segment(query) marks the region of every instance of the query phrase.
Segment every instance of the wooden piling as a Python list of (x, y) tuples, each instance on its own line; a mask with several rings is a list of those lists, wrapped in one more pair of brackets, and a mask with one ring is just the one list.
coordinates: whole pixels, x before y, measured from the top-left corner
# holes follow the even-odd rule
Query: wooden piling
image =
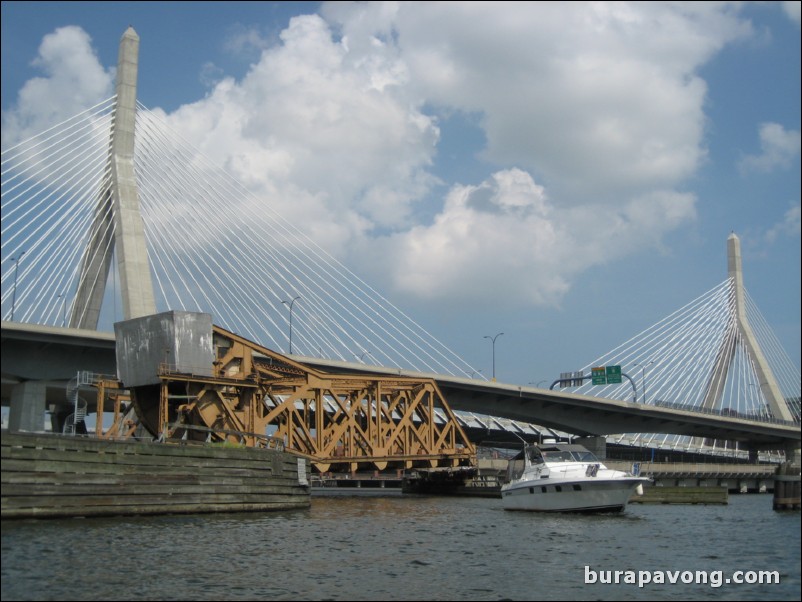
[(773, 510), (800, 510), (800, 496), (802, 480), (800, 473), (800, 466), (787, 462), (778, 467), (774, 477), (774, 487)]

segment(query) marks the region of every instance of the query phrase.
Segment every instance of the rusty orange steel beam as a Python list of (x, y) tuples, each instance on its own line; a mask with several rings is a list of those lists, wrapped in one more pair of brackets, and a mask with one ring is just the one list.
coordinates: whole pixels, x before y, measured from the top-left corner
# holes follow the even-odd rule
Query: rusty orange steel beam
[[(248, 445), (256, 445), (266, 434), (284, 441), (285, 449), (310, 459), (319, 471), (427, 467), (454, 467), (473, 464), (475, 451), (434, 380), (390, 376), (328, 373), (302, 364), (216, 326), (213, 330), (215, 356), (213, 377), (176, 372), (164, 366), (160, 371), (160, 385), (131, 390), (140, 419), (153, 434), (192, 438), (199, 432), (176, 424), (217, 430), (217, 440), (242, 440)], [(440, 423), (435, 410), (440, 410), (446, 421)], [(243, 433), (240, 438), (230, 433)]]

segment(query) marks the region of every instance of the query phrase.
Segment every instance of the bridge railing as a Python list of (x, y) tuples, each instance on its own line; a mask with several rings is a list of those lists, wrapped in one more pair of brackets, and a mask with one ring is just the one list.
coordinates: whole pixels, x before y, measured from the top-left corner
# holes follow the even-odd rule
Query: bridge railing
[[(685, 462), (673, 463), (639, 462), (639, 475), (644, 476), (667, 477), (693, 477), (704, 476), (722, 478), (768, 478), (773, 476), (777, 469), (777, 464), (745, 464)], [(608, 459), (603, 462), (608, 468), (629, 471), (632, 467), (632, 462), (628, 462)]]
[(778, 419), (772, 416), (760, 413), (748, 413), (740, 412), (727, 408), (720, 409), (710, 408), (706, 408), (662, 400), (657, 400), (648, 405), (653, 405), (657, 407), (680, 410), (711, 415), (716, 415), (724, 417), (738, 418), (742, 419), (774, 424), (793, 426), (798, 426), (799, 422)]

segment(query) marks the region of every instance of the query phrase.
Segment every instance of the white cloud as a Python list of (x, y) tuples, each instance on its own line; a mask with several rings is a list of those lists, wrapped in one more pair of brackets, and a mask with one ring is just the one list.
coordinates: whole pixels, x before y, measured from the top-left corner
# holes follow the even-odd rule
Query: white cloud
[(433, 119), (423, 114), (406, 96), (403, 88), (407, 74), (392, 52), (353, 56), (343, 41), (336, 41), (324, 20), (317, 16), (295, 17), (281, 36), (281, 44), (266, 50), (241, 83), (228, 79), (219, 83), (207, 98), (179, 109), (167, 118), (173, 126), (184, 132), (195, 145), (251, 188), (256, 194), (269, 198), (275, 209), (290, 219), (302, 221), (325, 244), (338, 246), (372, 228), (408, 228), (412, 204), (425, 195), (436, 180), (426, 171), (433, 158), (439, 133)]
[[(254, 29), (241, 33), (239, 47), (262, 52), (246, 76), (239, 81), (213, 73), (215, 83), (206, 97), (163, 117), (204, 153), (323, 246), (359, 270), (372, 271), (382, 285), (421, 299), (488, 299), (503, 285), (510, 302), (557, 305), (583, 270), (659, 244), (662, 236), (694, 219), (696, 198), (679, 190), (705, 160), (705, 84), (697, 72), (723, 46), (752, 32), (733, 6), (710, 3), (342, 3), (325, 4), (321, 15), (294, 17), (277, 42), (266, 43)], [(64, 98), (67, 85), (98, 97), (110, 90), (110, 74), (99, 65), (82, 30), (67, 27), (46, 38), (40, 59), (49, 77), (29, 81), (9, 122), (31, 126), (53, 118), (53, 110), (78, 111), (77, 107), (43, 101), (33, 87), (44, 87), (49, 98)], [(442, 140), (437, 117), (456, 110), (476, 115), (488, 143), (482, 154), (488, 169), (468, 181), (446, 182), (449, 192), (441, 200), (433, 195), (439, 180), (433, 169)], [(59, 53), (48, 49), (58, 39), (64, 44)], [(42, 102), (22, 103), (23, 94)], [(608, 222), (599, 229), (599, 214)]]
[(257, 26), (251, 26), (237, 25), (232, 28), (226, 38), (224, 44), (226, 51), (234, 55), (247, 56), (256, 53), (257, 56), (270, 45), (270, 40), (264, 36)]
[(569, 285), (566, 278), (554, 277), (547, 282), (537, 278), (543, 266), (556, 260), (553, 253), (560, 235), (548, 218), (551, 208), (546, 200), (543, 188), (537, 185), (527, 173), (514, 169), (497, 173), (478, 186), (456, 185), (448, 194), (443, 211), (438, 215), (431, 226), (417, 226), (407, 231), (370, 243), (375, 252), (371, 256), (382, 262), (389, 261), (394, 267), (394, 284), (397, 289), (425, 299), (459, 298), (463, 301), (474, 301), (497, 297), (501, 289), (513, 295), (523, 294), (528, 302), (541, 304), (552, 303), (564, 294)]
[(782, 236), (793, 237), (799, 237), (801, 229), (800, 224), (800, 218), (801, 212), (799, 203), (789, 209), (785, 214), (782, 221), (779, 222), (767, 231), (765, 237), (768, 242), (772, 243)]
[[(488, 143), (483, 155), (491, 164), (520, 166), (517, 173), (536, 178), (550, 198), (548, 213), (519, 215), (480, 211), (477, 204), (485, 191), (504, 172), (475, 187), (457, 183), (432, 224), (422, 224), (384, 239), (382, 261), (395, 265), (395, 287), (423, 298), (488, 299), (503, 281), (510, 298), (555, 305), (582, 271), (648, 246), (659, 245), (661, 236), (695, 218), (695, 196), (674, 191), (706, 161), (704, 141), (706, 84), (696, 73), (725, 44), (751, 34), (751, 27), (726, 6), (643, 3), (523, 3), (472, 3), (387, 3), (385, 11), (344, 3), (328, 4), (323, 13), (338, 25), (352, 47), (368, 48), (356, 39), (380, 38), (396, 45), (409, 73), (409, 87), (433, 106), (479, 115)], [(609, 216), (610, 228), (598, 229), (598, 215)]]
[(16, 106), (2, 113), (2, 146), (5, 148), (42, 131), (61, 121), (88, 109), (113, 94), (113, 81), (115, 69), (103, 69), (91, 45), (91, 39), (85, 31), (75, 25), (57, 29), (44, 37), (37, 56), (33, 63), (45, 75), (28, 80), (19, 92)]
[(393, 286), (399, 291), (428, 300), (450, 300), (454, 303), (492, 303), (497, 307), (536, 305), (558, 305), (576, 277), (584, 271), (652, 244), (654, 240), (695, 216), (693, 195), (658, 190), (634, 199), (614, 211), (588, 205), (560, 209), (547, 198), (544, 188), (536, 184), (529, 174), (519, 169), (499, 171), (478, 186), (457, 185), (449, 192), (443, 210), (429, 226), (419, 225), (407, 231), (369, 242), (371, 253), (361, 253), (377, 262), (376, 272), (393, 265)]
[[(726, 42), (748, 34), (750, 29), (721, 7), (651, 3), (398, 3), (393, 19), (394, 38), (410, 73), (410, 86), (431, 103), (481, 114), (488, 145), (484, 157), (497, 165), (517, 165), (539, 175), (562, 202), (581, 202), (588, 194), (607, 195), (607, 201), (618, 202), (622, 193), (644, 192), (656, 186), (670, 186), (692, 174), (706, 155), (703, 141), (705, 84), (695, 73)], [(337, 20), (351, 44), (358, 34), (370, 35), (368, 24), (376, 11), (336, 3), (325, 13)], [(373, 36), (387, 34), (387, 15), (376, 16)]]
[(799, 27), (802, 20), (802, 3), (797, 0), (789, 1), (782, 2), (783, 9), (787, 16)]
[(774, 123), (762, 123), (759, 129), (761, 151), (760, 155), (747, 155), (740, 160), (739, 167), (742, 173), (756, 172), (767, 173), (779, 168), (788, 168), (799, 157), (802, 144), (802, 138), (799, 131), (793, 130), (786, 130), (782, 125)]

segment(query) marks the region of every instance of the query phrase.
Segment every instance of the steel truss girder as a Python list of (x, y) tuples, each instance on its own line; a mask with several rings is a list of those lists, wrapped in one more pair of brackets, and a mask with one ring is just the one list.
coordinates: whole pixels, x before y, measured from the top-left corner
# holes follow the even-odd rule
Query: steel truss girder
[[(306, 366), (215, 326), (214, 330), (215, 356), (213, 377), (201, 377), (162, 370), (159, 400), (159, 420), (162, 425), (180, 423), (219, 431), (218, 440), (244, 441), (246, 445), (254, 445), (267, 434), (282, 439), (286, 449), (310, 459), (321, 473), (335, 468), (345, 471), (372, 469), (427, 467), (453, 467), (472, 464), (476, 450), (465, 434), (434, 380), (392, 376), (326, 373)], [(181, 427), (173, 426), (171, 436), (176, 436)], [(244, 433), (236, 438), (231, 432)]]

